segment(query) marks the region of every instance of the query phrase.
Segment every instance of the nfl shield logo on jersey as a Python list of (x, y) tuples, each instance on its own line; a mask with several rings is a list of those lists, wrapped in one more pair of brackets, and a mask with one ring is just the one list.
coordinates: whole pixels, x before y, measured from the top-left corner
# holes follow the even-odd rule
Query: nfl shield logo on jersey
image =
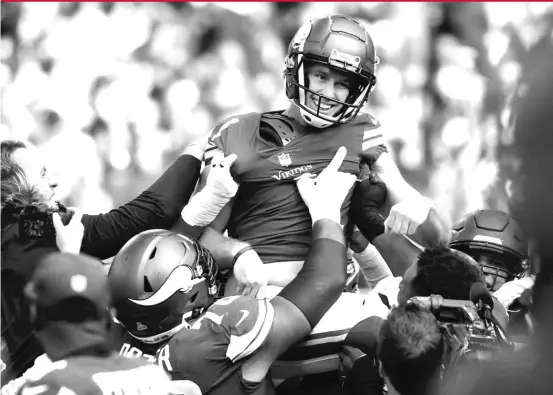
[(288, 167), (292, 162), (289, 154), (287, 153), (283, 153), (278, 156), (278, 159), (281, 166), (283, 166)]

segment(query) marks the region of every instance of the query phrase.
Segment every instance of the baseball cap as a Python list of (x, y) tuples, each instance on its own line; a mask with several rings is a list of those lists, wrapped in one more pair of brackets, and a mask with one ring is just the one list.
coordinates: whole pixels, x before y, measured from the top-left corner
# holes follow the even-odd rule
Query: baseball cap
[(25, 289), (26, 296), (38, 307), (45, 308), (52, 307), (67, 299), (78, 297), (92, 302), (100, 312), (110, 307), (110, 292), (107, 277), (103, 270), (101, 262), (89, 256), (64, 253), (51, 253), (40, 259), (31, 279)]

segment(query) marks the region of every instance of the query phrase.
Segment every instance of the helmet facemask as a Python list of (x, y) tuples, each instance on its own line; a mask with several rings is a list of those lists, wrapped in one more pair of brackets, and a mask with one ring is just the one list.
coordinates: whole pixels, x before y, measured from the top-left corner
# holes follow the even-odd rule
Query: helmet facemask
[(473, 250), (470, 253), (478, 263), (479, 266), (485, 278), (487, 287), (490, 291), (494, 292), (507, 282), (522, 277), (525, 273), (525, 261), (515, 256), (499, 256), (492, 252), (486, 251), (479, 253)]
[[(319, 128), (326, 128), (337, 124), (350, 122), (355, 119), (367, 100), (376, 83), (375, 75), (360, 74), (359, 59), (334, 49), (326, 61), (314, 56), (298, 52), (286, 59), (286, 66), (285, 75), (287, 87), (292, 88), (295, 92), (294, 98), (289, 98), (300, 110), (302, 117), (309, 125)], [(314, 91), (309, 88), (308, 70), (310, 65), (322, 64), (335, 71), (347, 73), (350, 80), (349, 95), (345, 101), (340, 101)], [(324, 114), (320, 106), (323, 101), (342, 107), (333, 115)], [(308, 93), (318, 99), (316, 109), (311, 108), (307, 102)]]

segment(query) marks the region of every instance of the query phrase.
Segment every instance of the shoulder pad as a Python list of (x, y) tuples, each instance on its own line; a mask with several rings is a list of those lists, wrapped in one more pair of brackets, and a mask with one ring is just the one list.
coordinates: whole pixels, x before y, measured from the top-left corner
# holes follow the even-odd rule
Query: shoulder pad
[[(218, 151), (225, 153), (225, 148), (227, 145), (227, 139), (234, 135), (237, 125), (239, 125), (247, 130), (252, 128), (252, 122), (259, 119), (260, 115), (259, 113), (251, 113), (247, 114), (239, 115), (227, 118), (214, 127), (211, 132), (205, 149), (204, 160), (208, 163)], [(230, 135), (227, 134), (231, 131)]]
[(295, 131), (294, 124), (279, 114), (269, 113), (263, 113), (261, 120), (272, 127), (276, 130), (285, 129), (285, 131), (289, 131), (293, 132)]
[(384, 131), (380, 122), (374, 117), (368, 113), (364, 113), (363, 116), (364, 124), (364, 128), (362, 148), (364, 152), (373, 147), (379, 146), (385, 144), (385, 140)]
[(212, 131), (210, 140), (214, 140), (227, 130), (228, 130), (230, 126), (236, 124), (240, 123), (249, 124), (253, 120), (259, 118), (260, 114), (258, 113), (250, 113), (244, 114), (229, 117), (219, 123), (214, 127)]

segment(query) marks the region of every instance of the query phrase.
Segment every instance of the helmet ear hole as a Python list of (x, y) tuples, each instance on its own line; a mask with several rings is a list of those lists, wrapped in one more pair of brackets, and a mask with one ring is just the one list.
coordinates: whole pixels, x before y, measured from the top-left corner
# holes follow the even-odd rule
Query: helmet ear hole
[(144, 276), (144, 291), (147, 292), (154, 292), (152, 287), (147, 277), (148, 276)]

